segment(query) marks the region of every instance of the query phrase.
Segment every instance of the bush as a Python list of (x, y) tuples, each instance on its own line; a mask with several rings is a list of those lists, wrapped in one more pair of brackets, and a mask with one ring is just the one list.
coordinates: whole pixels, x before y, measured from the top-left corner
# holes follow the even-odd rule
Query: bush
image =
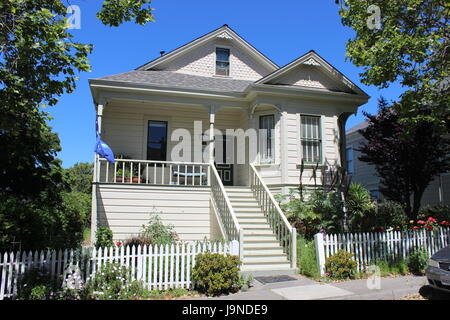
[(404, 221), (409, 221), (409, 220), (402, 205), (394, 201), (388, 201), (378, 204), (376, 212), (376, 224), (379, 230), (383, 231), (389, 228), (394, 228), (397, 226), (402, 226)]
[(192, 272), (192, 277), (196, 289), (201, 292), (211, 296), (238, 291), (240, 283), (239, 270), (241, 263), (238, 257), (229, 255), (225, 256), (220, 254), (205, 252), (207, 253), (200, 254), (196, 256), (196, 262)]
[(111, 300), (130, 299), (145, 295), (145, 291), (142, 282), (131, 279), (131, 269), (118, 263), (108, 263), (103, 264), (101, 268), (94, 276), (94, 277), (88, 280), (84, 289), (84, 298), (87, 299)]
[(112, 230), (107, 227), (103, 226), (99, 226), (96, 232), (96, 242), (95, 244), (97, 248), (102, 248), (114, 246), (113, 239), (113, 235)]
[(308, 240), (299, 235), (297, 242), (297, 263), (301, 274), (314, 278), (320, 278), (319, 270), (317, 264), (315, 243), (314, 240)]
[(151, 245), (159, 245), (172, 244), (178, 240), (178, 236), (174, 229), (174, 225), (164, 225), (161, 219), (158, 215), (154, 214), (150, 218), (149, 222), (145, 225), (142, 226), (142, 230), (139, 235), (126, 240), (122, 243), (126, 246)]
[(357, 271), (357, 264), (355, 260), (353, 260), (353, 254), (340, 249), (337, 253), (329, 257), (326, 261), (325, 266), (326, 272), (330, 278), (335, 279), (354, 279)]
[(419, 219), (425, 220), (429, 217), (433, 217), (439, 221), (449, 221), (450, 223), (450, 206), (446, 205), (438, 205), (432, 206), (428, 205), (420, 209), (419, 214)]
[(50, 299), (54, 297), (56, 292), (55, 283), (51, 278), (48, 272), (45, 268), (31, 268), (19, 278), (18, 282), (18, 286), (17, 299), (22, 300), (45, 300)]
[(358, 232), (365, 231), (370, 228), (371, 222), (370, 224), (371, 217), (373, 214), (374, 204), (371, 198), (369, 191), (361, 185), (356, 183), (352, 183), (349, 188), (347, 195), (345, 199), (345, 203), (347, 211), (347, 215), (348, 223), (351, 232)]
[(428, 252), (426, 250), (420, 249), (422, 250), (417, 250), (411, 254), (410, 255), (407, 260), (408, 264), (409, 271), (414, 274), (417, 275), (423, 275), (428, 264), (429, 258)]

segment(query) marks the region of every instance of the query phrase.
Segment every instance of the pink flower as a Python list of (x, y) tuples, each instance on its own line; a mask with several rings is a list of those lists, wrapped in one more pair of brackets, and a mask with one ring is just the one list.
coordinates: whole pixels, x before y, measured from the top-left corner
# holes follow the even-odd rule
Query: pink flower
[(119, 242), (118, 240), (115, 244), (117, 245), (115, 246), (120, 246), (121, 244), (120, 240)]
[(442, 220), (441, 225), (445, 226), (449, 226), (450, 224), (448, 221), (443, 221)]
[(422, 225), (426, 223), (424, 222), (426, 221), (420, 220), (417, 221), (418, 224), (422, 224)]
[(432, 218), (434, 217), (429, 217), (428, 220), (428, 222), (436, 222), (436, 219)]

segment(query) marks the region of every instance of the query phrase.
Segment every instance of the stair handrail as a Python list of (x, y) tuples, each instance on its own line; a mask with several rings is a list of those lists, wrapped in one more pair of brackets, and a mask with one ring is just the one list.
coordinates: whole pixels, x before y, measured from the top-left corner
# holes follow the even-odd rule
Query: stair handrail
[[(265, 183), (254, 165), (255, 164), (250, 164), (251, 171), (250, 172), (250, 185), (251, 189), (254, 193), (257, 200), (263, 210), (264, 215), (268, 218), (269, 223), (275, 232), (277, 238), (280, 242), (291, 263), (292, 268), (296, 268), (296, 229), (291, 226), (276, 200)], [(267, 207), (268, 206), (267, 201), (274, 208), (277, 215), (271, 216)], [(286, 234), (287, 231), (290, 234)], [(277, 223), (277, 221), (282, 223)]]
[(214, 163), (211, 161), (210, 166), (212, 174), (211, 175), (211, 193), (219, 212), (220, 221), (225, 229), (226, 235), (229, 241), (233, 240), (237, 240), (239, 242), (240, 254), (242, 260), (243, 244), (243, 230), (240, 225), (235, 214), (232, 206), (224, 186), (216, 168)]

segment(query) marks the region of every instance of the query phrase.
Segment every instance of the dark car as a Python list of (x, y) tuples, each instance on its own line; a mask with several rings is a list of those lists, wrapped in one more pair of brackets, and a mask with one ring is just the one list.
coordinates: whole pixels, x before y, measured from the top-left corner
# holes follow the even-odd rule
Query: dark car
[(429, 260), (429, 264), (426, 270), (426, 274), (429, 284), (433, 287), (437, 289), (446, 291), (450, 293), (450, 246), (447, 246), (433, 255)]

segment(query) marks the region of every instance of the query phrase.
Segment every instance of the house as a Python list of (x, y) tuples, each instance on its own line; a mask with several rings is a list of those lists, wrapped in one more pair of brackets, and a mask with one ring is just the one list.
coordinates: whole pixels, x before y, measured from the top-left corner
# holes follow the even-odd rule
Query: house
[(302, 178), (304, 184), (310, 184), (312, 168), (316, 166), (331, 168), (344, 163), (343, 139), (346, 119), (369, 99), (368, 95), (312, 50), (281, 68), (251, 45), (229, 27), (225, 25), (131, 71), (89, 80), (102, 139), (108, 144), (117, 156), (114, 164), (96, 156), (93, 187), (92, 232), (100, 225), (107, 225), (112, 229), (115, 239), (125, 239), (139, 232), (152, 213), (157, 213), (165, 223), (173, 224), (181, 240), (225, 239), (240, 241), (240, 255), (244, 262), (244, 270), (293, 270), (295, 266), (295, 230), (290, 226), (274, 198), (274, 194), (285, 193), (299, 185), (299, 164), (303, 161), (306, 165)]
[[(348, 172), (351, 176), (351, 180), (362, 185), (370, 191), (372, 198), (381, 201), (383, 200), (383, 195), (379, 192), (380, 184), (380, 178), (378, 177), (374, 166), (359, 160), (361, 152), (357, 150), (361, 147), (359, 146), (366, 141), (359, 131), (367, 127), (369, 122), (363, 121), (346, 131), (346, 167)], [(436, 177), (430, 184), (424, 192), (421, 203), (422, 206), (429, 205), (450, 205), (450, 172), (447, 172)]]

